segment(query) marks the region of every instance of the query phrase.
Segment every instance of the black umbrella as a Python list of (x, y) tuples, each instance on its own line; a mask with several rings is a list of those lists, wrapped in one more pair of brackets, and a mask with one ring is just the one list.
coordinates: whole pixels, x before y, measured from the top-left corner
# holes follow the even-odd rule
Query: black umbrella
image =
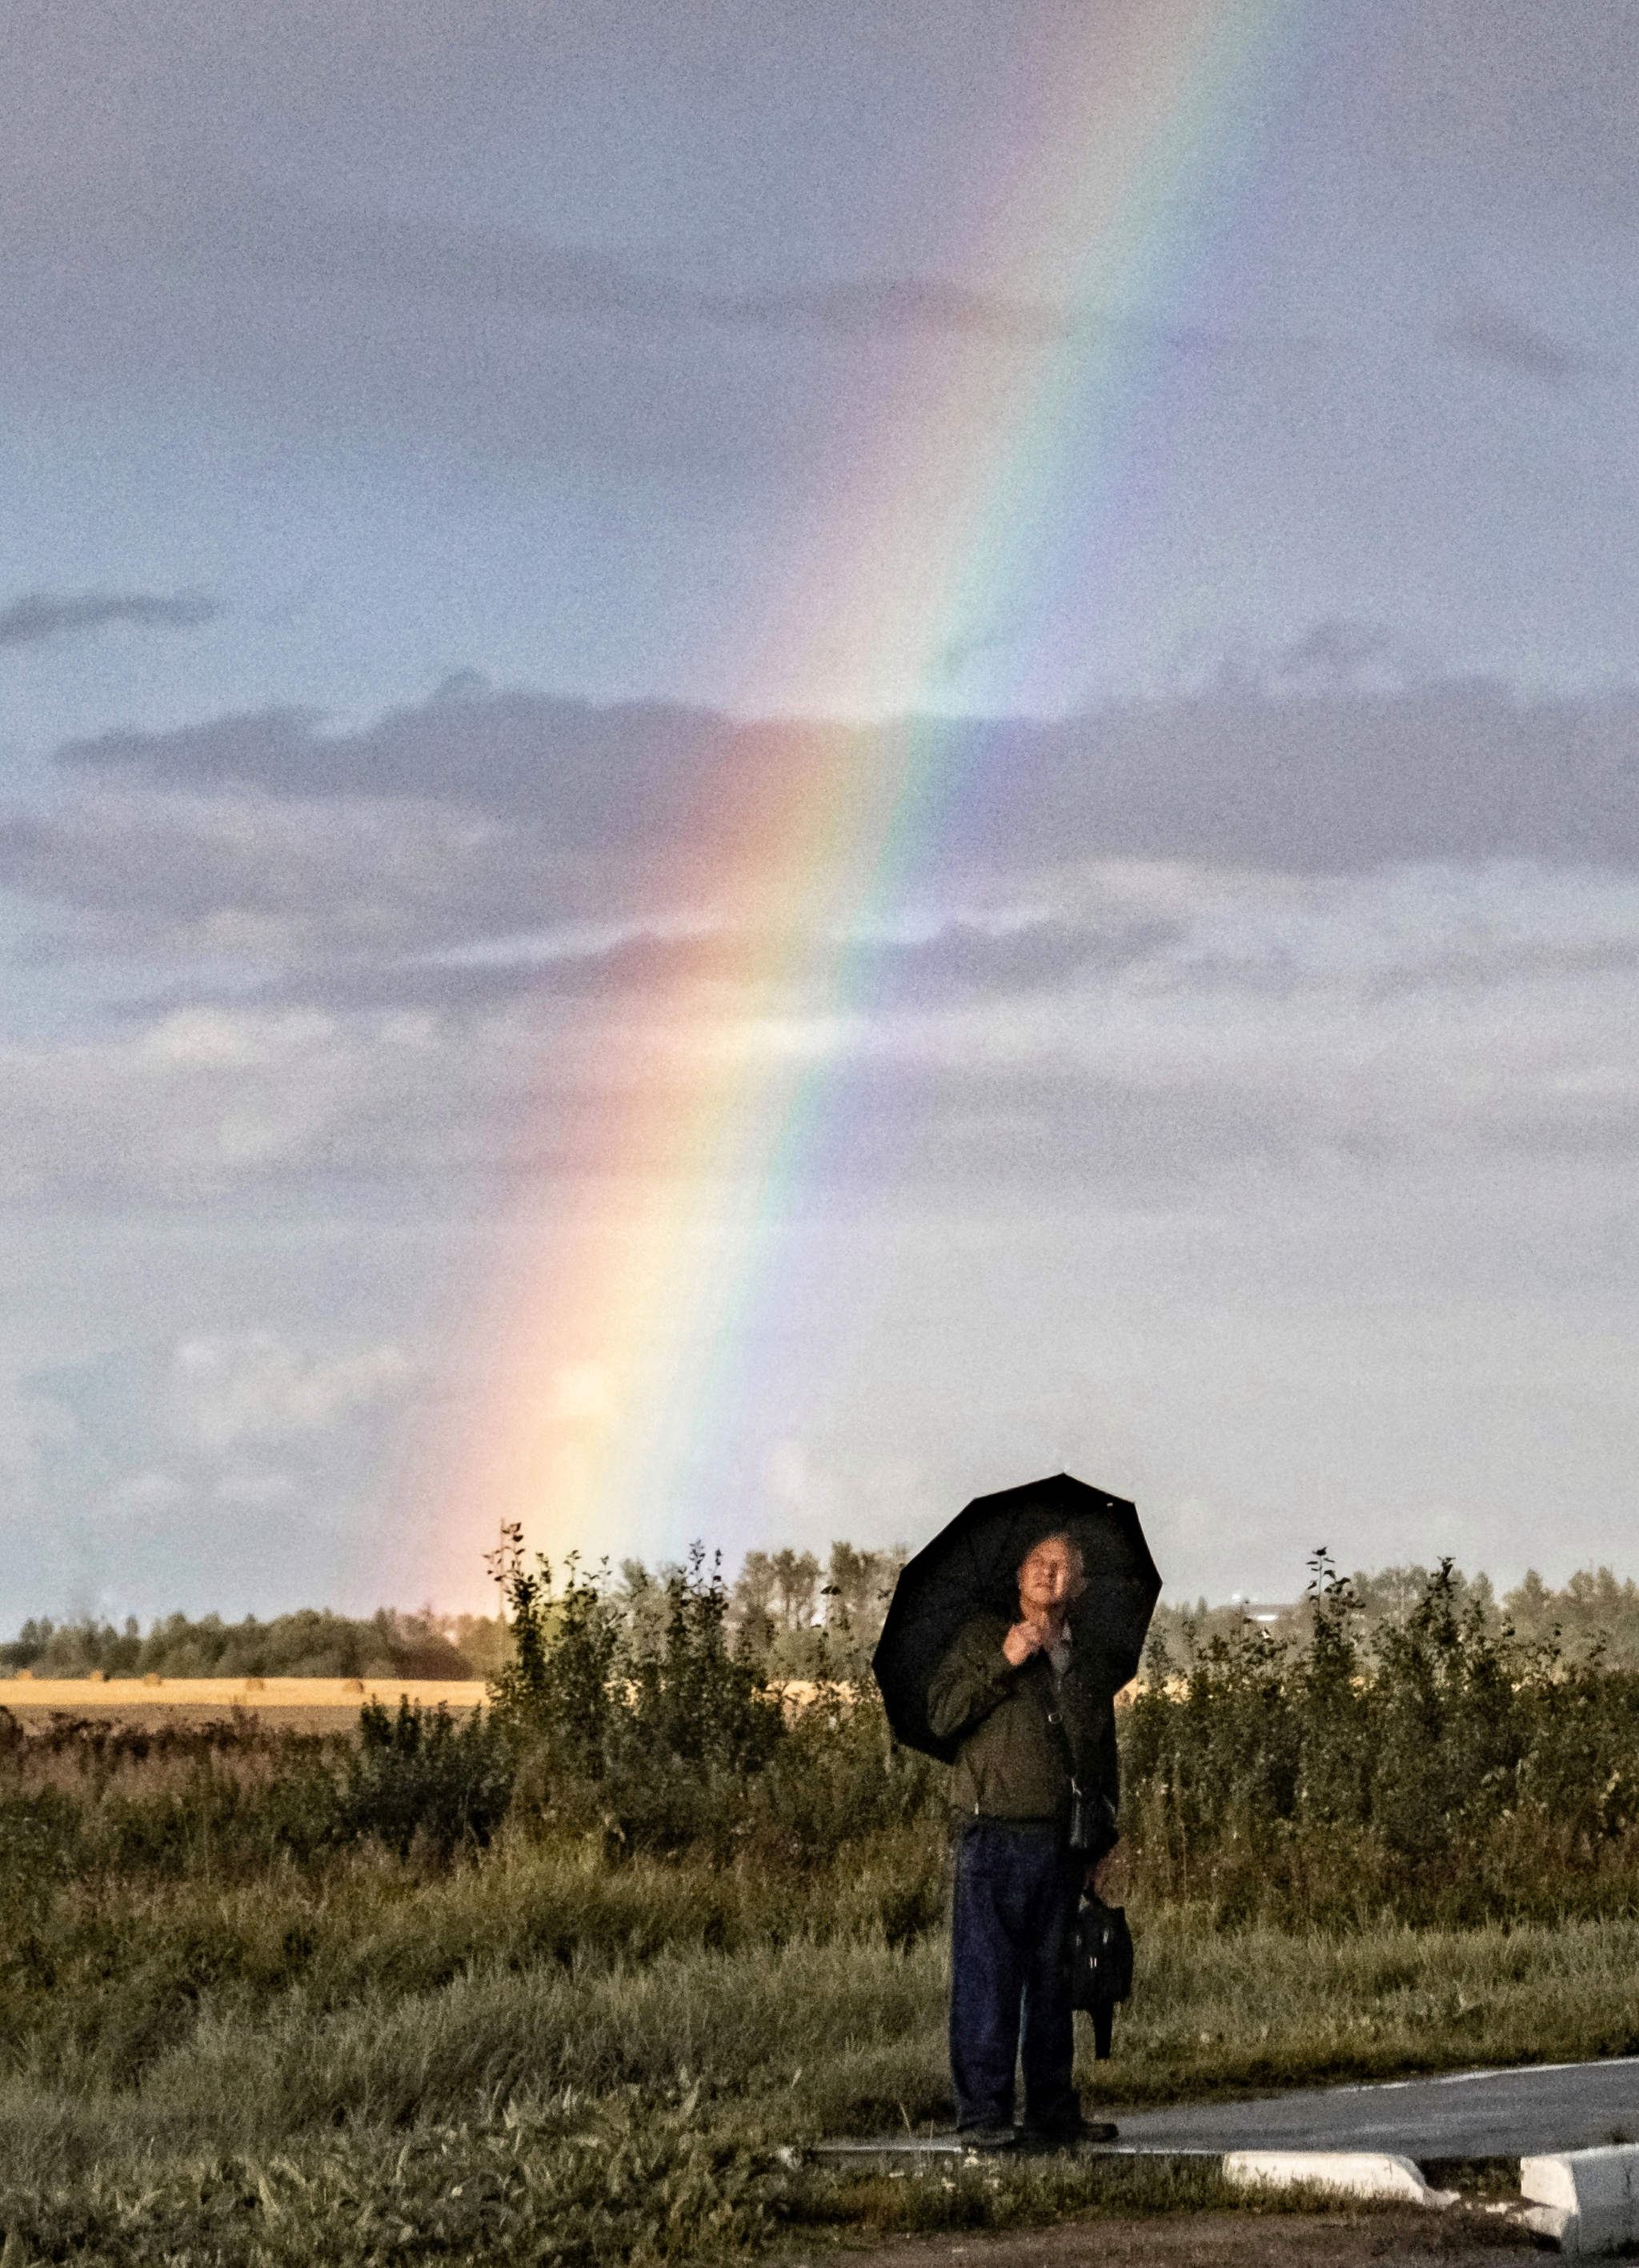
[(1018, 1618), (1018, 1568), (1033, 1545), (1049, 1535), (1065, 1533), (1080, 1547), (1088, 1585), (1071, 1617), (1077, 1635), (1095, 1644), (1106, 1659), (1113, 1691), (1135, 1676), (1161, 1582), (1133, 1506), (1062, 1472), (1052, 1477), (974, 1499), (905, 1567), (899, 1578), (872, 1663), (893, 1733), (902, 1743), (952, 1763), (958, 1744), (935, 1736), (927, 1724), (927, 1694), (934, 1670), (966, 1621), (981, 1609)]

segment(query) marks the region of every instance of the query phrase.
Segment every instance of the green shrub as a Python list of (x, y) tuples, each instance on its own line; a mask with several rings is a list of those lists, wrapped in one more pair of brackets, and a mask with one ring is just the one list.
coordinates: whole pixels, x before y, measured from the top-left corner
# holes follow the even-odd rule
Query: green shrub
[(1572, 1663), (1551, 1643), (1528, 1644), (1490, 1622), (1479, 1598), (1464, 1598), (1449, 1561), (1430, 1576), (1404, 1621), (1380, 1627), (1369, 1651), (1358, 1638), (1352, 1588), (1320, 1555), (1313, 1565), (1307, 1640), (1296, 1645), (1254, 1626), (1215, 1634), (1180, 1663), (1159, 1634), (1150, 1644), (1144, 1686), (1124, 1718), (1125, 1818), (1137, 1879), (1153, 1897), (1209, 1899), (1226, 1922), (1259, 1915), (1326, 1923), (1385, 1911), (1416, 1922), (1631, 1911), (1639, 1908), (1639, 1673), (1607, 1668), (1598, 1650)]
[(482, 1845), (491, 1841), (510, 1805), (514, 1764), (511, 1744), (481, 1709), (459, 1726), (442, 1705), (427, 1712), (403, 1697), (395, 1716), (375, 1702), (361, 1710), (357, 1745), (348, 1759), (341, 1785), (338, 1815), (342, 1833), (350, 1837), (372, 1837), (403, 1855), (416, 1840), (442, 1856), (469, 1842)]
[(701, 1549), (651, 1596), (644, 1578), (617, 1600), (601, 1580), (587, 1580), (571, 1557), (560, 1594), (544, 1557), (526, 1565), (520, 1530), (511, 1528), (490, 1563), (511, 1610), (513, 1658), (492, 1684), (496, 1718), (529, 1761), (521, 1779), (532, 1814), (570, 1831), (603, 1833), (615, 1848), (676, 1850), (706, 1844), (725, 1858), (744, 1834), (750, 1790), (776, 1754), (785, 1733), (781, 1706), (756, 1661), (731, 1648), (726, 1633), (728, 1593), (717, 1565), (707, 1571)]

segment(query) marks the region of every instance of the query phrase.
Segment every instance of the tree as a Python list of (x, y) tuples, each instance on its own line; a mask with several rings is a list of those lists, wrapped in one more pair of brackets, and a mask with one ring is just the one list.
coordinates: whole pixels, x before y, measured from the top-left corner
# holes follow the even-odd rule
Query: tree
[(818, 1560), (812, 1552), (796, 1553), (787, 1547), (772, 1555), (769, 1564), (773, 1578), (772, 1598), (775, 1617), (786, 1633), (812, 1626), (815, 1620), (820, 1572)]

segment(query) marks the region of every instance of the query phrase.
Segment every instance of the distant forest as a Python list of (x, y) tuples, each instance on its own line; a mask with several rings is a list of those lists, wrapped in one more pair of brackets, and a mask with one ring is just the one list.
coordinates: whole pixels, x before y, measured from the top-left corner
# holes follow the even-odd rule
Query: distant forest
[[(36, 1678), (308, 1676), (466, 1680), (492, 1676), (511, 1653), (507, 1626), (501, 1618), (383, 1609), (357, 1620), (318, 1609), (235, 1623), (172, 1614), (143, 1632), (136, 1622), (29, 1620), (0, 1651), (0, 1678), (27, 1671)], [(865, 1665), (907, 1552), (902, 1546), (878, 1552), (836, 1542), (823, 1563), (812, 1551), (748, 1552), (732, 1585), (724, 1582), (727, 1624), (738, 1650), (775, 1676), (851, 1675)], [(1556, 1643), (1577, 1660), (1597, 1647), (1612, 1666), (1639, 1669), (1639, 1585), (1603, 1567), (1575, 1573), (1562, 1589), (1549, 1588), (1534, 1571), (1499, 1600), (1488, 1577), (1452, 1572), (1455, 1598), (1494, 1635), (1507, 1625), (1530, 1644)], [(1424, 1566), (1397, 1566), (1349, 1579), (1362, 1642), (1401, 1626), (1431, 1580)], [(1164, 1603), (1155, 1623), (1174, 1661), (1187, 1662), (1194, 1650), (1245, 1625), (1248, 1609), (1241, 1604), (1210, 1606), (1203, 1597), (1194, 1606)], [(664, 1620), (671, 1568), (628, 1560), (604, 1580), (632, 1623)], [(1272, 1635), (1300, 1643), (1308, 1632), (1308, 1602), (1255, 1610)]]
[[(156, 1621), (145, 1634), (133, 1616), (120, 1626), (92, 1617), (61, 1623), (33, 1618), (0, 1651), (0, 1679), (26, 1672), (35, 1678), (116, 1677), (224, 1678), (301, 1676), (468, 1680), (490, 1677), (511, 1653), (507, 1627), (502, 1618), (383, 1609), (362, 1620), (309, 1608), (268, 1619), (230, 1623), (213, 1614), (194, 1620), (180, 1613)], [(871, 1551), (837, 1542), (823, 1564), (812, 1551), (752, 1551), (732, 1586), (724, 1585), (727, 1623), (738, 1647), (778, 1677), (853, 1673), (874, 1643), (906, 1551)], [(671, 1568), (628, 1560), (603, 1579), (633, 1624), (664, 1622)]]
[[(1597, 1647), (1612, 1668), (1639, 1668), (1639, 1585), (1603, 1567), (1577, 1572), (1562, 1590), (1547, 1587), (1534, 1569), (1498, 1601), (1488, 1576), (1451, 1570), (1452, 1595), (1459, 1612), (1472, 1612), (1489, 1636), (1508, 1628), (1530, 1646), (1558, 1644), (1567, 1656), (1583, 1660)], [(1194, 1607), (1165, 1602), (1158, 1610), (1154, 1623), (1175, 1660), (1187, 1660), (1193, 1651), (1243, 1626), (1252, 1613), (1275, 1636), (1299, 1642), (1307, 1636), (1311, 1612), (1306, 1596), (1280, 1607), (1209, 1606), (1203, 1597)], [(1378, 1634), (1402, 1628), (1431, 1581), (1432, 1571), (1420, 1565), (1356, 1572), (1348, 1581), (1360, 1637), (1369, 1650)]]

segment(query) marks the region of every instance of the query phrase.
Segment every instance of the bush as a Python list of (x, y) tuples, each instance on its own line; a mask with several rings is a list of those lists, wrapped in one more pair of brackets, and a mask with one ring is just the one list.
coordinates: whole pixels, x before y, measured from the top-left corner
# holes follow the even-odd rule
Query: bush
[(361, 1710), (358, 1741), (342, 1772), (337, 1817), (342, 1834), (350, 1838), (373, 1837), (403, 1856), (415, 1842), (443, 1857), (466, 1844), (489, 1845), (510, 1807), (515, 1762), (513, 1747), (503, 1730), (480, 1709), (459, 1727), (442, 1705), (428, 1712), (401, 1697), (396, 1717), (375, 1702)]
[(1551, 1643), (1529, 1644), (1490, 1624), (1480, 1599), (1464, 1599), (1449, 1560), (1430, 1575), (1404, 1622), (1380, 1626), (1369, 1650), (1359, 1637), (1353, 1588), (1320, 1554), (1313, 1564), (1308, 1639), (1297, 1646), (1254, 1626), (1215, 1635), (1181, 1664), (1159, 1634), (1150, 1643), (1144, 1686), (1125, 1719), (1125, 1812), (1138, 1880), (1156, 1896), (1209, 1899), (1226, 1921), (1256, 1915), (1322, 1922), (1383, 1911), (1419, 1922), (1633, 1910), (1639, 1892), (1639, 1673), (1609, 1669), (1598, 1651), (1572, 1664)]
[(714, 1826), (732, 1828), (748, 1779), (768, 1762), (783, 1731), (780, 1707), (755, 1664), (730, 1650), (725, 1631), (728, 1594), (716, 1566), (708, 1573), (698, 1549), (655, 1596), (645, 1577), (618, 1602), (601, 1580), (587, 1580), (571, 1557), (560, 1595), (544, 1557), (526, 1566), (520, 1532), (513, 1527), (489, 1563), (511, 1608), (513, 1658), (492, 1684), (496, 1718), (529, 1761), (523, 1781), (533, 1815), (584, 1831), (600, 1830), (618, 1847), (674, 1848), (713, 1838)]

